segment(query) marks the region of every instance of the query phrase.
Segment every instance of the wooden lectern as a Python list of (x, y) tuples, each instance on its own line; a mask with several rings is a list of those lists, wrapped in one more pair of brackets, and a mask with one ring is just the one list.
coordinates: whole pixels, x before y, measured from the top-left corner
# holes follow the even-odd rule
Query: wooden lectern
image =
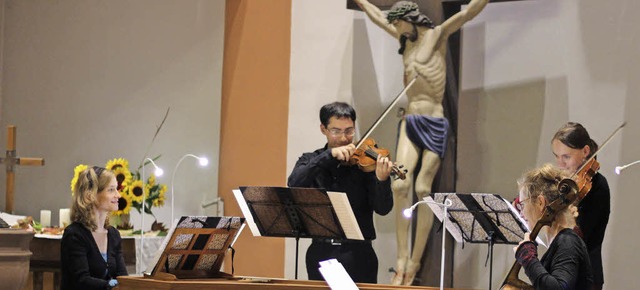
[(243, 226), (244, 218), (235, 217), (182, 216), (175, 226), (171, 228), (169, 233), (151, 265), (152, 268), (145, 272), (148, 277), (173, 280), (186, 278), (199, 279), (229, 277), (230, 275), (220, 271), (226, 251), (231, 247)]

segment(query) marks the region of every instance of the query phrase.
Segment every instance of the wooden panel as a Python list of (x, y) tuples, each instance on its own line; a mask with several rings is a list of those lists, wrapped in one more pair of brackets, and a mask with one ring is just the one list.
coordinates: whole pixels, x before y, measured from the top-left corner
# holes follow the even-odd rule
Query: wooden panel
[[(289, 83), (291, 20), (291, 0), (226, 0), (225, 33), (222, 96), (222, 113), (218, 194), (225, 200), (224, 213), (228, 216), (242, 216), (231, 190), (242, 186), (263, 185), (284, 186), (287, 178), (286, 165), (289, 89)], [(234, 260), (235, 274), (276, 277), (284, 277), (285, 241), (281, 238), (255, 238), (245, 229), (234, 246), (236, 253)], [(230, 258), (225, 265), (226, 272), (231, 272)]]
[[(134, 277), (129, 276), (125, 277), (119, 277), (119, 290), (152, 290), (156, 289), (179, 290), (253, 290), (277, 290), (330, 289), (325, 281), (291, 280), (260, 278), (236, 277), (234, 279), (188, 280), (166, 281), (156, 280), (148, 278)], [(360, 290), (404, 289), (411, 290), (434, 290), (440, 288), (434, 287), (408, 286), (397, 286), (376, 284), (360, 283), (356, 283)], [(445, 288), (450, 290), (453, 288)]]

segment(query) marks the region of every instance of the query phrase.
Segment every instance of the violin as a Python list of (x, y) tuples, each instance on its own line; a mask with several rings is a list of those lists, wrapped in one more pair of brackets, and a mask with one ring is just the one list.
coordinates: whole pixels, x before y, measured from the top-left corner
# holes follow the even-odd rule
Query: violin
[[(352, 165), (357, 165), (363, 172), (371, 172), (375, 171), (377, 162), (378, 156), (387, 157), (389, 156), (389, 151), (384, 148), (379, 148), (376, 143), (372, 138), (366, 138), (361, 141), (355, 151), (349, 159), (349, 163)], [(407, 169), (402, 170), (402, 165), (398, 166), (394, 165), (391, 170), (391, 176), (395, 179), (399, 179), (404, 180), (406, 177)]]
[[(358, 165), (361, 170), (365, 172), (370, 172), (375, 171), (378, 156), (389, 157), (389, 151), (383, 148), (379, 148), (374, 140), (369, 137), (373, 131), (380, 123), (385, 116), (389, 113), (392, 108), (407, 91), (416, 81), (418, 75), (416, 75), (403, 89), (395, 98), (364, 135), (362, 139), (356, 144), (356, 150), (349, 159), (349, 164), (354, 165)], [(395, 179), (405, 180), (407, 171), (406, 169), (402, 169), (404, 165), (396, 166), (392, 166), (391, 176)]]
[[(558, 184), (558, 190), (561, 196), (546, 206), (542, 216), (531, 231), (530, 236), (530, 240), (535, 240), (540, 230), (545, 226), (551, 226), (557, 213), (565, 209), (572, 204), (577, 205), (588, 193), (591, 189), (592, 185), (592, 179), (599, 169), (600, 165), (595, 157), (607, 144), (618, 131), (627, 124), (625, 122), (620, 126), (610, 135), (599, 149), (586, 161), (581, 166), (570, 178), (562, 179)], [(533, 286), (519, 279), (518, 275), (522, 265), (515, 261), (500, 289), (534, 289)]]

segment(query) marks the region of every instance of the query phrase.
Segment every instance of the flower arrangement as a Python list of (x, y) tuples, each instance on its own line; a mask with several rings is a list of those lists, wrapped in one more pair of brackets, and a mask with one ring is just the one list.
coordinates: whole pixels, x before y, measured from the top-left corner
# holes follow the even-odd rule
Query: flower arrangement
[[(133, 229), (133, 226), (128, 222), (128, 218), (131, 208), (135, 208), (140, 213), (153, 215), (154, 221), (151, 227), (151, 231), (159, 231), (160, 235), (166, 234), (167, 230), (163, 224), (158, 222), (156, 217), (152, 211), (152, 207), (160, 207), (164, 206), (167, 186), (156, 182), (156, 177), (152, 172), (146, 180), (142, 180), (140, 170), (148, 164), (146, 157), (169, 114), (170, 108), (168, 108), (144, 154), (143, 160), (135, 171), (130, 171), (128, 159), (120, 158), (116, 158), (108, 161), (104, 168), (112, 171), (115, 175), (118, 183), (118, 188), (120, 195), (118, 210), (112, 213), (111, 223), (119, 229), (126, 230)], [(71, 190), (73, 195), (73, 189), (78, 179), (79, 173), (89, 167), (87, 165), (81, 164), (74, 168), (74, 176), (71, 182)], [(151, 160), (156, 161), (160, 156), (159, 155)], [(144, 213), (142, 213), (142, 207), (144, 203)]]
[[(144, 202), (144, 212), (154, 217), (155, 221), (152, 226), (152, 230), (166, 231), (162, 223), (158, 223), (157, 219), (153, 213), (152, 208), (164, 206), (167, 187), (165, 184), (158, 183), (155, 176), (152, 172), (147, 179), (143, 181), (141, 177), (140, 170), (147, 163), (139, 165), (138, 169), (132, 172), (129, 168), (129, 161), (123, 158), (115, 158), (107, 162), (105, 168), (112, 171), (115, 175), (118, 183), (118, 190), (121, 196), (118, 205), (118, 210), (112, 213), (114, 222), (119, 229), (132, 229), (132, 225), (122, 217), (127, 216), (133, 207), (142, 215), (142, 206)], [(79, 173), (89, 167), (87, 165), (81, 164), (74, 168), (74, 176), (71, 182), (72, 195), (74, 186), (78, 179)], [(154, 160), (160, 157), (158, 155)]]

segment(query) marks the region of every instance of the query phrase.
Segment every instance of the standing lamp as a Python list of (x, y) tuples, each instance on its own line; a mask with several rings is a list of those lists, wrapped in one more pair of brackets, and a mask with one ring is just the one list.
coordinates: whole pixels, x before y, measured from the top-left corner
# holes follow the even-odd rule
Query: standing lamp
[(434, 204), (439, 206), (443, 208), (444, 212), (443, 218), (442, 233), (442, 240), (441, 261), (440, 286), (440, 290), (444, 289), (444, 278), (445, 256), (445, 245), (446, 231), (447, 233), (446, 226), (448, 208), (452, 206), (452, 201), (448, 199), (445, 200), (444, 203), (440, 203), (432, 201), (426, 199), (419, 201), (414, 204), (409, 208), (408, 208), (403, 211), (403, 215), (407, 218), (411, 218), (413, 212), (418, 205), (423, 204)]
[(175, 197), (174, 190), (174, 181), (177, 170), (179, 166), (185, 158), (190, 157), (197, 159), (199, 162), (200, 166), (204, 167), (208, 165), (208, 159), (204, 157), (200, 157), (193, 154), (184, 154), (179, 160), (175, 166), (172, 174), (171, 183), (171, 226), (173, 226), (174, 220), (174, 195)]
[[(143, 185), (143, 192), (142, 190), (143, 197), (142, 201), (141, 224), (141, 232), (140, 249), (139, 254), (142, 260), (142, 252), (144, 248), (144, 225), (145, 217), (146, 195), (145, 167), (148, 163), (145, 162), (149, 161), (153, 165), (155, 169), (154, 173), (157, 177), (162, 176), (164, 172), (162, 168), (158, 167), (153, 160), (149, 158), (145, 158), (142, 167), (142, 173), (141, 178)], [(136, 273), (141, 273), (145, 269), (136, 269)], [(137, 266), (140, 263), (136, 263)]]

